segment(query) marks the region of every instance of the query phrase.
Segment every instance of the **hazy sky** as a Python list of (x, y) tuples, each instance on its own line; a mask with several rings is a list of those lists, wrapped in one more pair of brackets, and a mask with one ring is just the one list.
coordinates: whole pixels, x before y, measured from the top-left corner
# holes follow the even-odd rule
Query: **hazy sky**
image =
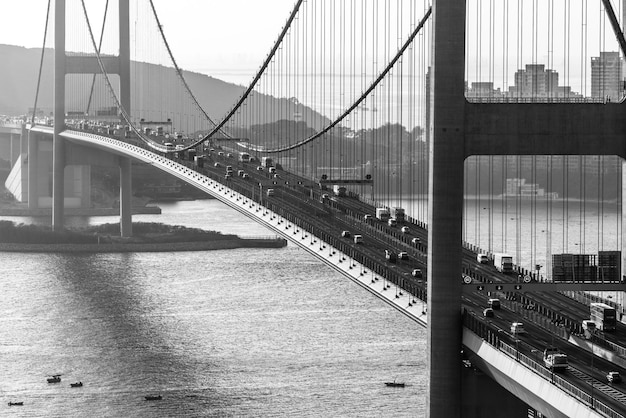
[[(256, 71), (274, 43), (295, 3), (295, 0), (153, 0), (156, 9), (173, 53), (180, 67), (183, 69), (216, 75), (234, 70), (252, 72)], [(41, 48), (48, 0), (0, 0), (0, 14), (2, 21), (0, 28), (0, 44), (5, 44)], [(80, 0), (67, 0), (68, 8), (71, 1), (80, 4)], [(148, 0), (129, 0), (133, 3), (138, 1), (148, 3)], [(87, 8), (94, 0), (86, 0)], [(103, 4), (103, 0), (96, 0)]]

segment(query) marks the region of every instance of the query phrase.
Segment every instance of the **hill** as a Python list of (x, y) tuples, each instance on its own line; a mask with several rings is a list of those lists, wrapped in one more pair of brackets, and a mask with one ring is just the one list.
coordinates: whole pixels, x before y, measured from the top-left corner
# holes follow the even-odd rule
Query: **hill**
[[(41, 49), (0, 44), (0, 59), (4, 63), (0, 68), (0, 114), (15, 116), (26, 114), (34, 107), (41, 56)], [(134, 108), (141, 109), (144, 114), (159, 114), (163, 112), (162, 104), (170, 98), (173, 91), (182, 92), (181, 82), (173, 76), (173, 68), (142, 62), (131, 62), (131, 76), (135, 85), (131, 87), (131, 102)], [(184, 77), (198, 101), (209, 115), (216, 120), (220, 120), (242, 94), (246, 87), (226, 82), (207, 75), (183, 70)], [(290, 119), (295, 119), (295, 115), (302, 115), (307, 120), (314, 120), (324, 124), (326, 119), (294, 99), (278, 98), (261, 94), (254, 94), (254, 106), (280, 106), (284, 109), (289, 109)], [(53, 82), (54, 66), (52, 49), (45, 50), (37, 107), (47, 114), (52, 113), (53, 103)], [(75, 95), (68, 91), (66, 109), (85, 111), (87, 94)], [(250, 123), (261, 124), (276, 122), (271, 112), (253, 112)], [(171, 101), (168, 104), (168, 111), (175, 115), (185, 114), (190, 104)], [(87, 76), (71, 82), (83, 84), (76, 90), (84, 92), (90, 91), (91, 77)]]

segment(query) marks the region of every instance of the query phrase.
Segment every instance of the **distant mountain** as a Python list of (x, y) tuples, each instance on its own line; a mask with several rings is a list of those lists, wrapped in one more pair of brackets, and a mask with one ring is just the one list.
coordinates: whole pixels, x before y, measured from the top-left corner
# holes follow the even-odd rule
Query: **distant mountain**
[[(26, 114), (34, 107), (41, 56), (41, 48), (28, 48), (0, 44), (0, 114), (16, 116)], [(147, 63), (131, 62), (131, 71), (134, 84), (131, 88), (131, 102), (134, 109), (142, 109), (142, 115), (156, 115), (153, 120), (164, 120), (159, 118), (165, 108), (175, 115), (184, 115), (189, 107), (189, 101), (182, 103), (171, 98), (172, 92), (182, 92), (183, 86), (173, 75), (173, 68)], [(218, 121), (224, 116), (244, 91), (245, 87), (226, 82), (203, 74), (183, 71), (185, 79), (198, 101), (211, 118)], [(288, 120), (308, 120), (319, 127), (327, 123), (327, 119), (292, 98), (284, 99), (255, 93), (249, 106), (258, 106), (262, 108), (280, 105), (282, 109), (287, 109)], [(37, 108), (43, 110), (46, 115), (51, 114), (53, 107), (53, 49), (46, 49), (43, 63)], [(85, 111), (92, 76), (83, 76), (72, 81), (72, 87), (67, 86), (66, 102), (66, 111)], [(250, 112), (249, 124), (260, 124), (276, 122), (273, 112)], [(82, 92), (78, 96), (71, 89)], [(80, 83), (78, 88), (75, 83)]]

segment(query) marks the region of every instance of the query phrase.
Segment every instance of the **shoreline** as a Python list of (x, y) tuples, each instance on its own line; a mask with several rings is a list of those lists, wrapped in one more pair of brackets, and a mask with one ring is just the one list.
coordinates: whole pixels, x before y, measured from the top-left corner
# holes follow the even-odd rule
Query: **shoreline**
[[(46, 208), (30, 209), (26, 207), (3, 207), (0, 204), (0, 216), (23, 217), (44, 217), (52, 215), (52, 208)], [(119, 216), (120, 212), (119, 208), (64, 208), (64, 215), (69, 216)], [(135, 207), (132, 207), (132, 215), (143, 214), (161, 214), (162, 212), (161, 208), (157, 206), (139, 206)]]
[(180, 242), (146, 243), (127, 243), (119, 242), (111, 243), (89, 244), (56, 243), (48, 244), (0, 243), (0, 252), (54, 253), (117, 253), (140, 252), (169, 252), (192, 251), (201, 251), (246, 248), (282, 248), (287, 246), (287, 239), (278, 238), (261, 238), (220, 240), (212, 241)]

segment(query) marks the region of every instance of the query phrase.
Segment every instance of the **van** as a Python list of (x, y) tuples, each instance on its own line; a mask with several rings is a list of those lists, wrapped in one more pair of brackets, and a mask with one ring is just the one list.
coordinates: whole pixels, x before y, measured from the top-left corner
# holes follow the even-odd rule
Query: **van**
[(268, 171), (269, 171), (270, 174), (274, 174), (276, 171), (275, 167), (269, 167)]
[(591, 339), (596, 330), (596, 325), (594, 321), (588, 320), (583, 320), (582, 322), (582, 326), (584, 337), (589, 340)]
[(510, 332), (513, 334), (522, 334), (526, 333), (523, 323), (519, 322), (513, 322), (511, 325)]
[(495, 310), (500, 309), (501, 305), (500, 300), (496, 298), (490, 298), (488, 301), (488, 306)]
[(362, 235), (356, 234), (355, 234), (353, 239), (355, 244), (361, 244), (363, 243), (363, 239)]

